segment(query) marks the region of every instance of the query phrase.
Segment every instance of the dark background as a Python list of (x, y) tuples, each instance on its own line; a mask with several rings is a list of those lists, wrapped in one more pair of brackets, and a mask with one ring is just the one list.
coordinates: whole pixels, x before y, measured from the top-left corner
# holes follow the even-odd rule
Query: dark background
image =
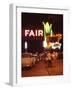
[[(61, 14), (47, 14), (33, 13), (23, 13), (25, 12), (21, 13), (21, 18), (22, 32), (22, 52), (25, 52), (24, 44), (26, 40), (28, 43), (28, 50), (26, 51), (30, 52), (34, 52), (32, 53), (38, 52), (42, 52), (43, 50), (43, 42), (44, 38), (43, 37), (41, 38), (35, 38), (37, 39), (33, 38), (29, 38), (28, 36), (25, 40), (24, 34), (23, 34), (25, 29), (31, 29), (29, 30), (33, 29), (32, 30), (38, 29), (42, 29), (43, 30), (44, 29), (43, 26), (42, 22), (46, 22), (44, 23), (49, 22), (49, 24), (52, 24), (52, 27), (54, 34), (59, 33), (63, 34), (63, 15)], [(61, 42), (63, 43), (63, 39)]]

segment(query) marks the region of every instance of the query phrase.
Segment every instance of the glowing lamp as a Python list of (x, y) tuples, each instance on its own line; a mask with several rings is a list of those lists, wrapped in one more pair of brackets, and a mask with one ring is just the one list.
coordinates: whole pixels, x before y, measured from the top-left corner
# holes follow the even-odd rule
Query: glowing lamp
[(25, 42), (25, 49), (27, 49), (27, 42)]

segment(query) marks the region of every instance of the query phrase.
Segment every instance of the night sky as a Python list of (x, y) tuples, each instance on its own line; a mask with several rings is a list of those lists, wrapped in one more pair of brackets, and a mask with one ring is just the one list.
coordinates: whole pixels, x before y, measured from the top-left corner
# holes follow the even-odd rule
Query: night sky
[[(24, 13), (24, 11), (21, 15), (21, 19), (22, 31), (22, 52), (25, 52), (24, 46), (25, 38), (23, 35), (24, 30), (27, 29), (31, 29), (29, 30), (34, 29), (34, 30), (37, 29), (42, 29), (43, 31), (43, 26), (42, 22), (46, 22), (44, 23), (49, 22), (51, 25), (52, 23), (52, 29), (54, 33), (54, 34), (59, 33), (63, 34), (63, 15), (61, 14), (47, 14), (33, 13)], [(33, 37), (32, 39), (28, 38), (27, 37), (28, 41), (28, 51), (31, 52), (42, 52), (43, 48), (43, 39), (39, 40), (41, 39), (39, 38), (35, 40)]]

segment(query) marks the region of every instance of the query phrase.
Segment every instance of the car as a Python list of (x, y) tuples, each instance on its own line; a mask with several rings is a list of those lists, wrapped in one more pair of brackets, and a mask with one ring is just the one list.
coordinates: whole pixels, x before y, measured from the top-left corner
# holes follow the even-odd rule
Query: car
[(35, 65), (35, 59), (32, 55), (32, 53), (24, 53), (22, 56), (22, 60), (21, 64), (22, 62), (22, 67), (33, 67), (31, 66)]

